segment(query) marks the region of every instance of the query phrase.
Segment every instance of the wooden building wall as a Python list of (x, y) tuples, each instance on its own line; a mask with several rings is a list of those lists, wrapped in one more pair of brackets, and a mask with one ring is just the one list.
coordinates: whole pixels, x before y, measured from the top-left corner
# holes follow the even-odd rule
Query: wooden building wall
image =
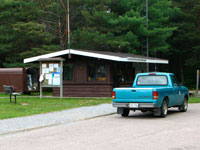
[[(66, 56), (64, 63), (70, 63), (74, 65), (74, 76), (72, 81), (63, 81), (63, 96), (66, 97), (110, 97), (112, 93), (112, 89), (113, 87), (110, 77), (110, 61), (100, 60), (92, 58), (86, 57), (77, 56), (73, 55), (71, 59), (68, 59)], [(102, 61), (106, 63), (107, 73), (107, 77), (105, 81), (88, 81), (88, 77), (87, 66), (89, 63), (93, 63), (98, 61)], [(53, 95), (55, 96), (59, 96), (60, 92), (59, 88), (53, 88)]]
[[(72, 55), (72, 59), (68, 59), (66, 55), (64, 63), (69, 63), (74, 65), (74, 73), (73, 80), (71, 81), (63, 81), (63, 96), (66, 97), (111, 97), (114, 84), (114, 76), (119, 73), (117, 73), (116, 70), (118, 71), (120, 70), (118, 66), (119, 66), (120, 62), (116, 62), (107, 60), (102, 60), (94, 58), (74, 55)], [(105, 81), (89, 81), (88, 78), (88, 73), (87, 66), (88, 64), (98, 62), (98, 61), (102, 61), (106, 64), (107, 72), (107, 76)], [(119, 87), (131, 87), (135, 76), (135, 73), (138, 73), (140, 69), (140, 64), (136, 64), (130, 63), (128, 64), (133, 68), (130, 68), (130, 72), (128, 72), (130, 75), (130, 81), (128, 81), (120, 82)], [(60, 92), (59, 88), (53, 88), (53, 95), (55, 96), (59, 96)], [(121, 64), (123, 63), (124, 64), (122, 61)]]
[[(63, 96), (66, 97), (110, 97), (112, 92), (112, 85), (104, 84), (82, 84), (78, 83), (76, 84), (70, 84), (64, 85), (63, 90)], [(54, 88), (53, 93), (55, 96), (59, 96), (60, 91), (59, 88)]]

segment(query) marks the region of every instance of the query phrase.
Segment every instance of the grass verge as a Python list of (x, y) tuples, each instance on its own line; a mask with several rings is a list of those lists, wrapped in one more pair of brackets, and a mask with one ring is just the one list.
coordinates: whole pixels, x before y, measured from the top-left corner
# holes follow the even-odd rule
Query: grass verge
[(62, 98), (64, 99), (56, 98), (45, 98), (41, 99), (38, 97), (17, 97), (17, 104), (14, 104), (14, 100), (13, 98), (12, 103), (9, 102), (9, 98), (5, 97), (1, 97), (3, 98), (0, 98), (0, 119), (4, 119), (18, 117), (32, 115), (37, 114), (50, 112), (57, 111), (74, 108), (86, 106), (90, 106), (95, 105), (106, 103), (112, 103), (112, 99), (110, 98)]
[[(0, 98), (0, 119), (4, 119), (18, 117), (32, 115), (37, 114), (50, 112), (63, 110), (68, 109), (81, 107), (85, 106), (89, 106), (101, 104), (106, 103), (112, 103), (112, 99), (110, 98), (62, 98), (64, 99), (56, 98), (45, 98), (41, 99), (38, 97), (17, 97), (17, 103), (15, 106), (14, 102), (10, 103), (8, 97), (4, 97), (5, 95), (4, 96)], [(189, 103), (200, 103), (200, 97), (190, 97), (189, 99)]]
[(200, 103), (200, 97), (189, 97), (189, 103)]
[[(25, 97), (30, 96), (38, 96), (41, 94), (38, 92), (32, 92), (28, 95), (29, 94), (23, 94), (22, 92), (20, 96), (27, 96)], [(49, 92), (43, 91), (43, 96), (52, 96), (52, 92)], [(3, 92), (1, 93), (0, 94), (0, 98), (2, 97), (6, 97), (10, 96), (6, 94)]]

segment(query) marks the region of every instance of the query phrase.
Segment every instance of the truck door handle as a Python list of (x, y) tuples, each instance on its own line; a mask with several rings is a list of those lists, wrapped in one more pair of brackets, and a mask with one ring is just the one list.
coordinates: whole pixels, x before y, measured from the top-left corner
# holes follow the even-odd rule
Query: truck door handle
[(136, 92), (136, 90), (132, 90), (132, 92)]

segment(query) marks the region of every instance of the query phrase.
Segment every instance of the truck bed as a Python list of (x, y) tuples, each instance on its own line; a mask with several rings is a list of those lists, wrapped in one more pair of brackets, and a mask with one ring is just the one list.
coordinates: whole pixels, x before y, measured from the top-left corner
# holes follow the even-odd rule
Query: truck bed
[(146, 103), (151, 102), (151, 103), (153, 102), (152, 95), (153, 88), (135, 88), (129, 87), (131, 88), (117, 88), (115, 89), (116, 93), (116, 99), (114, 99), (114, 102), (122, 102), (120, 103), (127, 102), (148, 102)]

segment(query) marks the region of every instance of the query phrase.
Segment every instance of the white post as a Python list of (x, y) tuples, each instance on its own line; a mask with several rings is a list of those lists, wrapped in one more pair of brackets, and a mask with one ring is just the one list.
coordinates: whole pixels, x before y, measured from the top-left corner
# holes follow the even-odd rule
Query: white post
[(198, 95), (199, 87), (199, 70), (197, 70), (197, 78), (196, 91)]
[(63, 60), (61, 60), (60, 74), (60, 97), (62, 100), (63, 96)]
[[(40, 81), (40, 99), (41, 99), (43, 95), (42, 92), (42, 85)], [(42, 64), (40, 60), (40, 77), (42, 73)]]

